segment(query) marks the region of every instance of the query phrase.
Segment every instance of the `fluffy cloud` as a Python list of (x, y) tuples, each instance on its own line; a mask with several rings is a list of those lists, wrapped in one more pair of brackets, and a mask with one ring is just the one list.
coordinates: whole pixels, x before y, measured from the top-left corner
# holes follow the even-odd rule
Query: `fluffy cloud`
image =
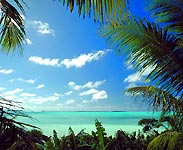
[(35, 63), (40, 65), (53, 66), (59, 66), (59, 59), (50, 59), (48, 58), (44, 59), (40, 57), (36, 56), (31, 56), (31, 58), (30, 56), (28, 60)]
[(126, 87), (127, 89), (130, 88), (138, 86), (134, 83), (129, 83), (130, 84)]
[(78, 85), (74, 82), (69, 82), (68, 85), (75, 90), (80, 90), (86, 88), (90, 89), (95, 88), (97, 88), (105, 82), (105, 80), (101, 80), (103, 81), (89, 82), (88, 82), (83, 85)]
[(2, 91), (6, 89), (2, 87), (1, 88), (0, 86), (0, 91)]
[(35, 82), (35, 80), (33, 79), (29, 79), (27, 80), (22, 78), (19, 78), (15, 79), (11, 79), (10, 82), (20, 81), (32, 84), (36, 83)]
[(20, 88), (16, 88), (16, 89), (4, 92), (3, 95), (13, 95), (19, 93), (23, 91), (24, 90)]
[(26, 40), (25, 38), (26, 44), (31, 45), (32, 43), (30, 39), (26, 38)]
[(39, 89), (44, 88), (44, 84), (41, 84), (37, 86), (36, 89)]
[(39, 104), (40, 104), (50, 101), (55, 101), (59, 100), (59, 95), (56, 93), (55, 93), (52, 95), (47, 97), (43, 97), (39, 96), (39, 97), (30, 98), (28, 101), (32, 103)]
[(28, 83), (34, 84), (36, 82), (34, 81), (36, 80), (30, 79), (25, 81)]
[(146, 76), (150, 74), (155, 67), (149, 66), (151, 67), (146, 68), (146, 69), (143, 73), (137, 72), (133, 74), (130, 75), (124, 79), (124, 83), (125, 82), (131, 83), (142, 82), (142, 79)]
[(75, 68), (83, 67), (86, 63), (91, 62), (94, 60), (98, 60), (99, 59), (105, 54), (110, 51), (108, 50), (101, 50), (95, 53), (83, 54), (82, 54), (79, 56), (75, 58), (71, 59), (66, 59), (62, 60), (56, 59), (44, 58), (37, 56), (32, 56), (28, 58), (28, 60), (35, 63), (40, 65), (53, 66), (58, 66), (56, 67), (65, 66), (66, 68), (77, 67)]
[(74, 92), (71, 91), (66, 92), (64, 95), (68, 95), (67, 96), (72, 94)]
[(49, 35), (49, 34), (54, 36), (55, 35), (55, 31), (50, 27), (48, 23), (45, 23), (41, 21), (32, 21), (28, 23), (28, 26), (33, 28), (39, 33), (43, 35), (47, 35), (45, 34)]
[(67, 105), (75, 103), (75, 100), (67, 100), (65, 104), (67, 104)]
[(93, 93), (92, 99), (95, 100), (103, 99), (107, 99), (108, 96), (107, 95), (106, 91), (103, 90), (98, 92), (94, 94)]
[(85, 104), (89, 103), (89, 101), (87, 100), (83, 100), (82, 103)]
[(103, 51), (105, 50), (103, 50), (101, 50), (95, 53), (83, 54), (82, 54), (79, 56), (75, 58), (71, 59), (63, 59), (65, 60), (61, 61), (61, 64), (65, 66), (67, 68), (75, 67), (78, 68), (84, 66), (85, 64), (94, 60), (98, 60), (100, 58), (105, 54), (108, 52), (110, 51), (108, 50)]
[(141, 81), (141, 76), (139, 72), (132, 74), (125, 78), (124, 81), (125, 82), (129, 82), (129, 83), (133, 82), (137, 82)]
[(25, 93), (21, 93), (20, 96), (23, 97), (35, 97), (36, 95), (37, 94)]
[(3, 74), (10, 74), (15, 71), (11, 69), (0, 69), (0, 73)]
[(133, 69), (134, 66), (132, 64), (130, 60), (129, 60), (125, 62), (125, 67), (126, 65), (127, 69)]
[(88, 90), (83, 92), (78, 95), (83, 96), (91, 95), (98, 92), (98, 90), (94, 89), (90, 89)]

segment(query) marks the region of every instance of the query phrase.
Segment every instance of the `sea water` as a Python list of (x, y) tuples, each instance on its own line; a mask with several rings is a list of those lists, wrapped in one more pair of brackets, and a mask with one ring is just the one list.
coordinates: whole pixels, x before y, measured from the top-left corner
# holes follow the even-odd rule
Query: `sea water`
[(160, 117), (160, 112), (152, 113), (154, 112), (30, 112), (25, 114), (30, 115), (33, 119), (23, 118), (19, 118), (18, 120), (29, 124), (34, 125), (40, 128), (45, 135), (51, 136), (54, 128), (57, 132), (59, 136), (66, 135), (68, 134), (68, 130), (70, 126), (76, 134), (83, 129), (88, 133), (91, 133), (91, 131), (96, 131), (95, 126), (95, 120), (98, 119), (102, 124), (106, 131), (108, 135), (115, 135), (116, 131), (120, 129), (129, 133), (137, 130), (142, 129), (142, 127), (138, 125), (138, 121), (143, 118), (154, 118), (158, 119), (159, 115)]

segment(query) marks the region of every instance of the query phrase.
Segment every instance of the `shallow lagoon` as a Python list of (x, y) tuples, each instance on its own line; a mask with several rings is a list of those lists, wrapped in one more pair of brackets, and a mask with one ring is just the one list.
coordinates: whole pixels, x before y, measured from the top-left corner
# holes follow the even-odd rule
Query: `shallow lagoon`
[(87, 133), (91, 133), (92, 130), (95, 131), (95, 119), (98, 119), (102, 124), (104, 128), (105, 128), (108, 135), (115, 135), (115, 132), (120, 129), (125, 130), (123, 131), (129, 132), (136, 131), (142, 127), (138, 126), (138, 121), (143, 118), (158, 118), (160, 114), (160, 112), (153, 113), (151, 112), (28, 112), (30, 113), (25, 113), (33, 117), (33, 120), (25, 118), (21, 118), (17, 120), (34, 125), (38, 127), (42, 130), (45, 135), (51, 136), (54, 128), (57, 131), (59, 136), (66, 135), (68, 134), (68, 129), (70, 126), (74, 130), (76, 134), (84, 128)]

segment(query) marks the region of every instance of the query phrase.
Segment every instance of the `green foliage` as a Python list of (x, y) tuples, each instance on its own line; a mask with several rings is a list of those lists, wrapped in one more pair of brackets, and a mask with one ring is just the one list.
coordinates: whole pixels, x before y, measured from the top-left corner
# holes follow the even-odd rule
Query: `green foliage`
[(151, 5), (148, 6), (148, 9), (151, 10), (152, 14), (152, 15), (156, 20), (157, 22), (162, 23), (170, 29), (170, 30), (179, 35), (183, 32), (183, 25), (182, 27), (183, 22), (182, 17), (183, 19), (183, 10), (182, 5), (183, 7), (183, 1), (181, 0), (165, 0), (167, 1), (159, 0), (153, 0), (153, 4), (152, 2)]
[(161, 127), (159, 126), (163, 126), (163, 124), (160, 124), (158, 120), (154, 119), (141, 119), (140, 121), (139, 119), (138, 125), (144, 126), (143, 127), (143, 129), (142, 129), (144, 133), (146, 133), (150, 132), (151, 133), (152, 132), (157, 135), (159, 135), (158, 131), (154, 129)]
[[(94, 17), (94, 21), (98, 21), (101, 23), (108, 23), (108, 22), (113, 24), (116, 22), (120, 21), (126, 17), (127, 17), (128, 7), (128, 0), (117, 0), (113, 1), (109, 0), (71, 0), (58, 0), (61, 1), (63, 5), (70, 9), (71, 13), (76, 5), (78, 9), (78, 13), (80, 17), (81, 14), (84, 18), (87, 14), (89, 16), (93, 16)], [(55, 1), (57, 0), (53, 0)]]
[(150, 143), (147, 148), (147, 150), (165, 150), (163, 149), (170, 150), (183, 150), (183, 135), (182, 133), (174, 132), (170, 132), (166, 131), (168, 132), (163, 133), (156, 138), (151, 142)]
[(128, 55), (129, 59), (142, 74), (148, 67), (152, 69), (151, 73), (148, 75), (147, 80), (156, 81), (157, 86), (175, 96), (182, 94), (183, 80), (183, 72), (182, 65), (183, 59), (182, 50), (182, 46), (179, 46), (179, 44), (182, 40), (169, 33), (167, 29), (160, 28), (157, 24), (148, 22), (149, 21), (138, 19), (131, 19), (115, 26), (107, 26), (103, 27), (101, 33), (103, 37), (107, 39), (107, 41), (120, 53), (125, 51)]
[(48, 138), (41, 133), (41, 132), (36, 130), (30, 131), (28, 131), (25, 129), (27, 126), (32, 128), (34, 129), (38, 129), (37, 127), (24, 123), (16, 121), (15, 118), (18, 117), (26, 117), (30, 118), (32, 117), (28, 116), (21, 112), (22, 108), (23, 109), (20, 105), (20, 104), (14, 101), (5, 99), (4, 98), (0, 98), (0, 149), (4, 150), (9, 148), (11, 150), (23, 149), (30, 150), (38, 150), (43, 148), (44, 144), (43, 140), (44, 141), (46, 141)]
[[(2, 4), (1, 13), (0, 23), (2, 27), (1, 29), (0, 36), (0, 42), (2, 50), (3, 51), (8, 54), (10, 51), (10, 50), (14, 51), (17, 47), (18, 48), (22, 51), (22, 47), (25, 42), (25, 32), (24, 21), (21, 15), (16, 8), (12, 5), (6, 0), (1, 0), (1, 6)], [(17, 6), (20, 10), (21, 13), (25, 14), (24, 9), (22, 5), (19, 1), (20, 0), (13, 0)], [(25, 5), (26, 5), (24, 1), (22, 0), (20, 1)]]
[(149, 104), (155, 111), (160, 110), (164, 113), (166, 114), (167, 113), (174, 112), (183, 114), (183, 102), (172, 95), (170, 93), (163, 90), (154, 86), (140, 86), (138, 87), (133, 87), (126, 90), (126, 92), (133, 95), (134, 96), (139, 96), (139, 95), (144, 97), (145, 99)]
[[(162, 122), (167, 122), (172, 131), (175, 131), (183, 133), (183, 102), (175, 97), (173, 96), (169, 93), (153, 86), (145, 86), (141, 87), (136, 87), (130, 88), (126, 91), (129, 93), (138, 96), (136, 95), (140, 95), (144, 97), (146, 101), (148, 101), (151, 107), (155, 109), (153, 110), (161, 110), (162, 113), (157, 125), (159, 126), (163, 126), (165, 127), (162, 123), (161, 125)], [(165, 128), (169, 129), (168, 128), (168, 127)]]
[(98, 143), (99, 144), (99, 148), (102, 150), (104, 149), (105, 142), (107, 133), (105, 132), (105, 128), (103, 128), (102, 123), (101, 125), (101, 121), (100, 123), (96, 118), (95, 122), (96, 130), (97, 130), (95, 134), (96, 134)]

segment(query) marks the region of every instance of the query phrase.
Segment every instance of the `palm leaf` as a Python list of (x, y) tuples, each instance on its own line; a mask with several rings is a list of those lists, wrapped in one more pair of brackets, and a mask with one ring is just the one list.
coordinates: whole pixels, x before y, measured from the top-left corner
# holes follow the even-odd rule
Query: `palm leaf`
[(172, 128), (171, 129), (172, 131), (176, 131), (182, 133), (183, 133), (183, 114), (179, 114), (181, 115), (177, 114), (173, 113), (174, 114), (167, 116), (166, 114), (166, 117), (163, 113), (161, 116), (159, 120), (161, 122), (167, 122), (168, 126)]
[(166, 132), (159, 135), (159, 136), (149, 143), (149, 144), (147, 148), (147, 150), (166, 150), (164, 149), (169, 150), (182, 150), (183, 148), (183, 142), (182, 144), (183, 138), (183, 134), (176, 132)]
[[(1, 0), (2, 9), (1, 7), (2, 14), (0, 19), (0, 23), (2, 27), (0, 33), (0, 42), (2, 50), (3, 51), (6, 53), (9, 53), (11, 49), (13, 52), (16, 48), (20, 48), (21, 51), (22, 49), (22, 47), (25, 40), (25, 31), (23, 18), (22, 18), (20, 13), (19, 13), (15, 7), (5, 0)], [(25, 14), (23, 7), (19, 1), (18, 0), (14, 0), (21, 12), (21, 13)], [(24, 3), (24, 1), (22, 0), (21, 1)]]
[[(94, 21), (98, 21), (102, 23), (107, 22), (113, 23), (119, 21), (121, 21), (123, 17), (127, 17), (127, 10), (128, 0), (117, 0), (113, 1), (109, 0), (72, 0), (58, 0), (61, 1), (63, 5), (67, 6), (70, 10), (72, 12), (76, 5), (78, 9), (78, 14), (83, 16), (84, 18), (86, 15), (94, 17)], [(55, 1), (57, 0), (53, 0)]]
[(129, 20), (121, 25), (119, 24), (115, 26), (104, 26), (100, 32), (107, 40), (119, 53), (123, 52), (127, 53), (131, 62), (135, 63), (135, 67), (139, 69), (143, 73), (147, 68), (152, 67), (153, 69), (147, 78), (149, 80), (156, 81), (157, 85), (161, 87), (164, 90), (176, 96), (182, 94), (183, 94), (183, 48), (179, 44), (182, 39), (176, 37), (171, 34), (169, 34), (167, 29), (163, 29), (153, 23), (147, 22), (149, 21), (138, 19), (140, 20)]
[(177, 34), (182, 35), (183, 31), (183, 1), (181, 0), (164, 0), (166, 1), (158, 0), (153, 0), (153, 4), (152, 2), (151, 5), (148, 6), (148, 9), (150, 9), (152, 13), (152, 16), (155, 17), (156, 21), (162, 23), (170, 28), (173, 32), (177, 32)]
[(172, 112), (181, 113), (179, 114), (183, 115), (183, 102), (180, 100), (176, 98), (169, 93), (153, 86), (143, 86), (139, 87), (135, 87), (127, 89), (126, 92), (131, 94), (135, 96), (141, 95), (141, 96), (145, 98), (145, 99), (154, 110), (161, 110), (166, 114)]

